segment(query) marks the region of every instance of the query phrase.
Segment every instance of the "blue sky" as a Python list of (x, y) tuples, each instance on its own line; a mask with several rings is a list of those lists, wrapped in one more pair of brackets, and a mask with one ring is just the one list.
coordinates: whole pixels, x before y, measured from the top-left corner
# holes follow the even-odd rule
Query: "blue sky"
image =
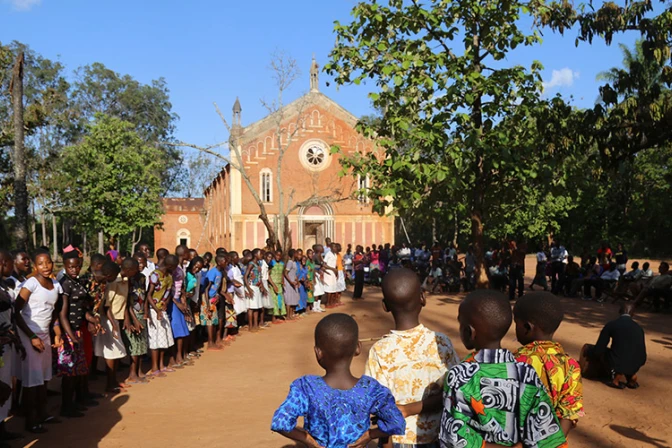
[[(223, 140), (227, 134), (211, 104), (216, 101), (228, 117), (235, 98), (239, 95), (243, 110), (243, 125), (248, 124), (266, 115), (259, 98), (272, 98), (276, 92), (267, 66), (274, 50), (283, 50), (295, 58), (303, 69), (303, 75), (290, 92), (290, 101), (309, 89), (308, 72), (313, 52), (322, 67), (334, 43), (333, 20), (347, 21), (355, 0), (281, 0), (218, 1), (136, 0), (95, 1), (87, 0), (0, 0), (0, 42), (22, 41), (46, 57), (60, 60), (69, 70), (94, 62), (101, 62), (118, 73), (129, 74), (143, 82), (163, 76), (167, 80), (174, 110), (180, 117), (177, 127), (177, 137), (181, 140), (204, 145)], [(515, 52), (508, 60), (512, 63), (528, 64), (535, 59), (542, 61), (548, 94), (574, 95), (576, 105), (589, 106), (596, 100), (598, 84), (595, 80), (596, 74), (621, 62), (621, 55), (616, 43), (607, 48), (599, 38), (591, 45), (574, 46), (575, 33), (571, 31), (564, 37), (546, 31), (543, 45)], [(325, 87), (326, 75), (320, 74), (320, 90), (357, 116), (371, 113), (367, 86)], [(631, 44), (636, 36), (631, 34), (621, 41)]]

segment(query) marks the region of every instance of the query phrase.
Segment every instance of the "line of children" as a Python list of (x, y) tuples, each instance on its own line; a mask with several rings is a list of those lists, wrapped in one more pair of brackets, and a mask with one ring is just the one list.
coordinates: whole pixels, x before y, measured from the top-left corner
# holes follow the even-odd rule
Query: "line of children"
[[(292, 383), (288, 397), (274, 415), (271, 429), (287, 437), (314, 447), (364, 447), (370, 439), (380, 437), (380, 446), (397, 448), (478, 447), (510, 446), (523, 447), (564, 447), (567, 443), (567, 435), (583, 412), (580, 368), (552, 338), (564, 317), (558, 299), (550, 293), (536, 293), (520, 298), (513, 313), (507, 297), (495, 290), (478, 290), (467, 295), (459, 309), (460, 336), (465, 348), (474, 351), (460, 363), (450, 341), (445, 335), (429, 330), (420, 323), (419, 315), (425, 303), (419, 280), (414, 272), (404, 269), (391, 270), (383, 282), (383, 307), (394, 316), (395, 329), (371, 347), (364, 377), (359, 380), (350, 373), (350, 362), (359, 352), (356, 323), (346, 315), (334, 314), (322, 320), (315, 329), (315, 351), (318, 362), (326, 371), (325, 377), (305, 376)], [(501, 341), (510, 329), (514, 313), (518, 340), (524, 345), (515, 354), (501, 347)], [(375, 407), (389, 400), (381, 388), (392, 395), (405, 423), (390, 429), (390, 422), (400, 418), (387, 407)], [(369, 387), (377, 396), (364, 399), (358, 387), (362, 380), (373, 381)], [(370, 414), (378, 416), (378, 429), (367, 432)], [(297, 427), (297, 418), (304, 416), (304, 427)]]

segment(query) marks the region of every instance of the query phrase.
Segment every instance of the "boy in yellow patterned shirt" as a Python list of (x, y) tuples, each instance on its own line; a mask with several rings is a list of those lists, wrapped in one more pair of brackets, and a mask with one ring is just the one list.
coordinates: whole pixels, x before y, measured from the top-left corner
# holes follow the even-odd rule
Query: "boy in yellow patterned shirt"
[(515, 354), (517, 361), (527, 363), (533, 367), (547, 390), (562, 428), (566, 436), (577, 425), (579, 417), (584, 416), (583, 403), (581, 370), (578, 362), (566, 354), (562, 346), (553, 339), (555, 332), (562, 322), (564, 315), (559, 298), (549, 292), (534, 292), (519, 298), (514, 307), (514, 317), (517, 339), (523, 345)]
[(383, 302), (385, 310), (392, 313), (395, 321), (395, 329), (379, 341), (370, 349), (365, 374), (372, 377), (391, 390), (396, 402), (406, 420), (406, 433), (401, 436), (391, 436), (391, 446), (395, 448), (437, 448), (442, 406), (442, 388), (446, 371), (460, 362), (449, 338), (443, 334), (429, 330), (419, 322), (419, 316), (425, 302), (418, 276), (410, 269), (395, 269), (387, 274), (382, 282)]

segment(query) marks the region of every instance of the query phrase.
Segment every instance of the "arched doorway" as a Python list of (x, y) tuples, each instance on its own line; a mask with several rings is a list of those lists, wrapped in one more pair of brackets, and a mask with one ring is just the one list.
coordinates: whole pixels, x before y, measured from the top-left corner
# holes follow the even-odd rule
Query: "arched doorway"
[(188, 247), (191, 247), (191, 234), (189, 230), (185, 229), (180, 229), (177, 233), (176, 244), (179, 245), (184, 245)]
[(301, 247), (306, 250), (316, 244), (323, 244), (326, 237), (333, 239), (334, 229), (334, 222), (333, 209), (327, 204), (321, 204), (308, 207), (302, 207), (299, 211), (299, 236), (298, 240), (302, 245)]

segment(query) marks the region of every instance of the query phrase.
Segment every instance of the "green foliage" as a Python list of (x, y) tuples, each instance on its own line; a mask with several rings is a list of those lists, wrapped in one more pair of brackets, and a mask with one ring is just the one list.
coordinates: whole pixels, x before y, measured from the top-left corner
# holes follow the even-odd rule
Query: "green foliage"
[(78, 226), (84, 230), (92, 231), (103, 229), (107, 235), (125, 235), (137, 228), (146, 228), (156, 225), (162, 213), (161, 196), (161, 176), (166, 170), (161, 150), (146, 144), (136, 131), (134, 125), (118, 118), (96, 113), (94, 122), (86, 127), (86, 135), (81, 143), (65, 148), (61, 162), (62, 184), (67, 186), (62, 193), (64, 209), (68, 215), (77, 217)]

